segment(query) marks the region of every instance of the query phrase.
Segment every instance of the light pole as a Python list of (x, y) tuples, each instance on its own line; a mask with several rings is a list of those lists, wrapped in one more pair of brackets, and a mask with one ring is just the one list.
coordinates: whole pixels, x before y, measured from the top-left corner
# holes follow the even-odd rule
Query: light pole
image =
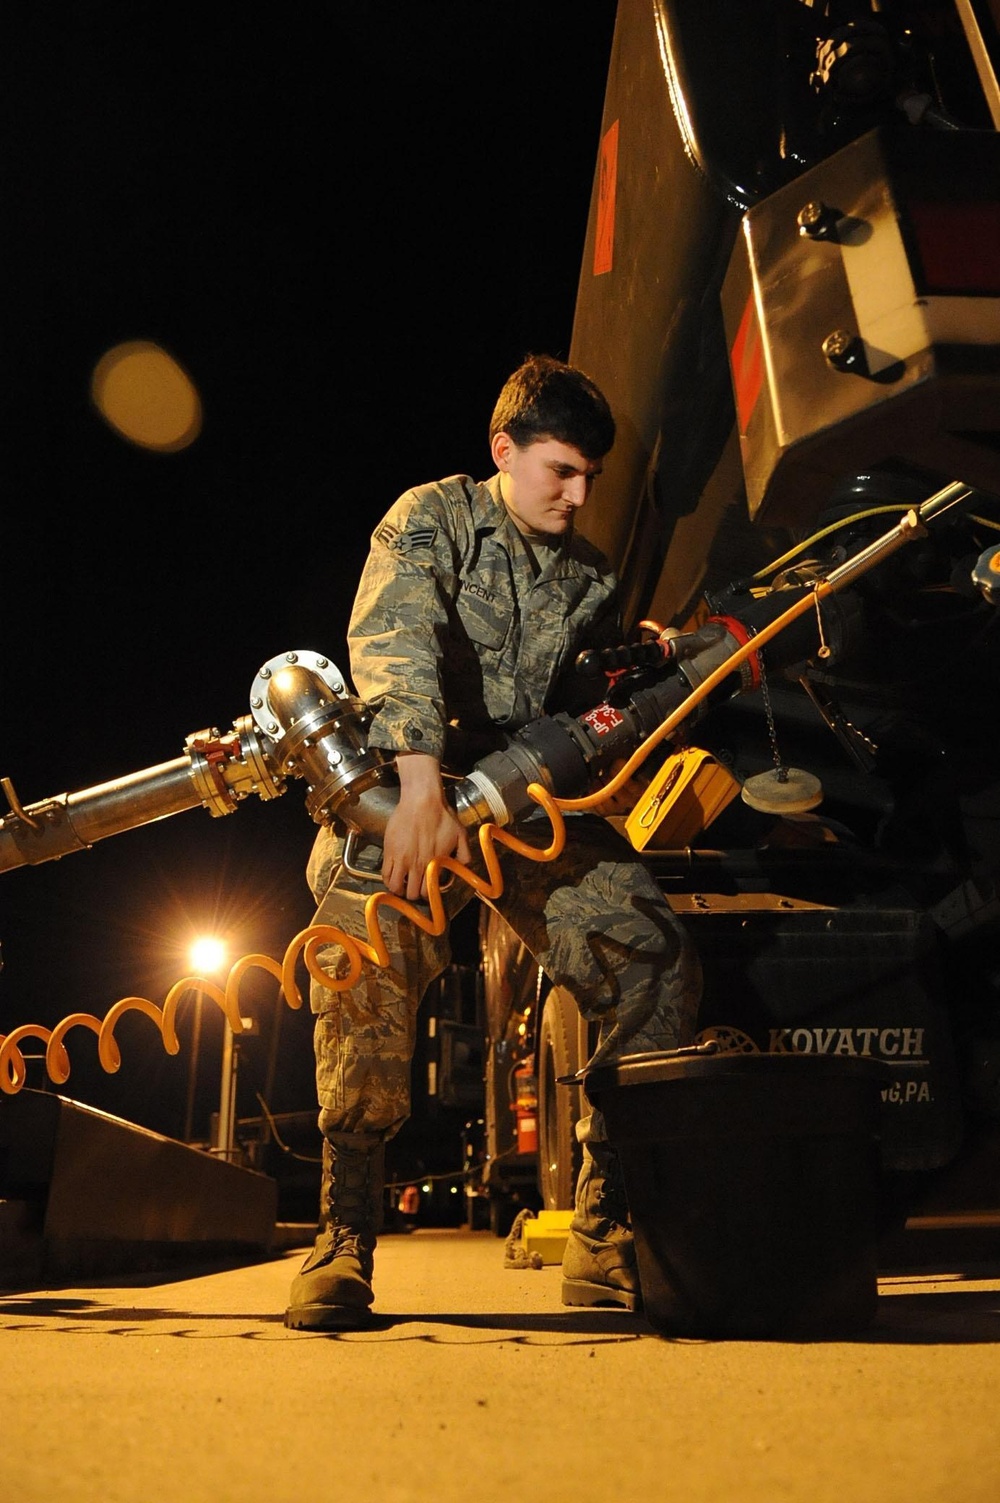
[(223, 1044), (219, 1110), (217, 1121), (217, 1134), (213, 1149), (221, 1157), (230, 1161), (234, 1148), (237, 1068), (238, 1054), (235, 1046), (234, 1033), (227, 1019), (223, 1021)]
[(202, 1025), (204, 991), (199, 987), (196, 993), (194, 1020), (188, 1073), (184, 1131), (184, 1142), (191, 1143), (193, 1135), (193, 1118)]
[[(216, 976), (224, 970), (227, 959), (227, 948), (224, 942), (215, 936), (205, 935), (193, 941), (189, 954), (192, 970), (201, 976)], [(194, 1022), (188, 1078), (185, 1124), (185, 1141), (191, 1142), (204, 1004), (204, 991), (200, 986), (196, 993)], [(223, 1055), (223, 1076), (222, 1095), (229, 1104), (233, 1094), (232, 1087), (227, 1091), (227, 1074), (232, 1075), (232, 1033), (228, 1020), (224, 1020)], [(220, 1109), (219, 1125), (213, 1147), (214, 1151), (222, 1151), (222, 1113)], [(228, 1127), (228, 1149), (232, 1146), (231, 1127)]]
[[(229, 1162), (234, 1160), (235, 1148), (236, 1105), (239, 1046), (229, 1021), (225, 1018), (223, 1024), (223, 1046), (219, 1109), (216, 1136), (212, 1151)], [(255, 1032), (253, 1018), (242, 1017), (243, 1032)]]

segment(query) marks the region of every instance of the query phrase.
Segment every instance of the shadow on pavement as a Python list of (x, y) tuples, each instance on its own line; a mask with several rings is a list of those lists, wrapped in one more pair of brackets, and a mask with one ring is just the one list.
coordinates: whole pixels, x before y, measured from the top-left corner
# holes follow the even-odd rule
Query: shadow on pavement
[[(488, 1313), (402, 1312), (375, 1314), (363, 1327), (325, 1332), (289, 1332), (289, 1336), (323, 1336), (340, 1340), (390, 1333), (407, 1326), (505, 1332), (513, 1342), (527, 1336), (575, 1337), (632, 1340), (647, 1338), (690, 1344), (718, 1341), (718, 1337), (677, 1336), (655, 1330), (644, 1317), (607, 1309), (538, 1314), (503, 1312)], [(994, 1289), (904, 1293), (880, 1297), (875, 1320), (866, 1330), (837, 1333), (823, 1340), (871, 1344), (955, 1344), (1000, 1342), (1000, 1291)], [(0, 1319), (5, 1324), (26, 1320), (66, 1321), (105, 1329), (163, 1322), (196, 1329), (202, 1325), (283, 1326), (283, 1312), (237, 1311), (188, 1311), (150, 1305), (103, 1304), (100, 1300), (76, 1297), (15, 1295), (0, 1298)], [(427, 1332), (413, 1333), (417, 1339), (433, 1339)]]

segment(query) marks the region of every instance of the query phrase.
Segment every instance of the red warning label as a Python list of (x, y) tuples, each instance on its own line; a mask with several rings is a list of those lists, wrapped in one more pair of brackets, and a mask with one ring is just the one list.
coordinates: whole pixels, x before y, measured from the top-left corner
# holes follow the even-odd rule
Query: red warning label
[(753, 295), (751, 294), (747, 301), (731, 351), (731, 363), (740, 435), (746, 435), (752, 413), (759, 397), (763, 379), (763, 354)]
[(608, 128), (601, 141), (599, 159), (598, 195), (593, 270), (595, 276), (610, 272), (613, 264), (619, 123), (617, 120)]
[(580, 717), (581, 721), (587, 724), (595, 734), (601, 736), (607, 734), (623, 723), (624, 715), (608, 703), (604, 703)]

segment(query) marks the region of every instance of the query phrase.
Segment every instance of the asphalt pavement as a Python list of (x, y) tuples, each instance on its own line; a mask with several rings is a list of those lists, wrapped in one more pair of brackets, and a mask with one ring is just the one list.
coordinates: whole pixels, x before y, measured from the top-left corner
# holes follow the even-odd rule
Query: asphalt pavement
[(876, 1318), (860, 1335), (810, 1342), (676, 1339), (659, 1334), (643, 1318), (612, 1310), (569, 1310), (560, 1303), (558, 1266), (509, 1268), (504, 1239), (460, 1227), (384, 1235), (377, 1251), (375, 1320), (364, 1330), (326, 1335), (286, 1330), (283, 1320), (287, 1290), (304, 1252), (294, 1247), (254, 1264), (166, 1277), (147, 1275), (0, 1295), (3, 1496), (10, 1503), (344, 1503), (467, 1503), (587, 1503), (596, 1498), (682, 1500), (686, 1503), (995, 1503), (1000, 1496), (1000, 1267), (880, 1278)]

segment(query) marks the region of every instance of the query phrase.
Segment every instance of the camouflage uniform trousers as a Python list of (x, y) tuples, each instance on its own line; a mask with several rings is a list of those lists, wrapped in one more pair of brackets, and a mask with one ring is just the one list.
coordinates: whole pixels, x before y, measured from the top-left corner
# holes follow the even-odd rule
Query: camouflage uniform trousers
[[(591, 1064), (606, 1063), (624, 1054), (668, 1050), (689, 1041), (693, 1033), (701, 988), (701, 966), (690, 940), (641, 859), (619, 833), (600, 816), (570, 816), (564, 852), (553, 862), (536, 862), (497, 844), (505, 890), (491, 903), (527, 947), (551, 981), (571, 994), (585, 1019), (599, 1024), (598, 1043)], [(392, 1137), (410, 1114), (410, 1082), (417, 1010), (427, 987), (450, 963), (449, 931), (433, 938), (390, 906), (379, 906), (377, 920), (391, 964), (382, 969), (366, 961), (354, 987), (336, 992), (311, 979), (310, 1000), (315, 1017), (314, 1041), (320, 1129), (328, 1138), (345, 1134), (374, 1143)], [(382, 852), (372, 845), (357, 855), (355, 866), (376, 866), (372, 884), (353, 876), (341, 865), (341, 842), (327, 831), (320, 831), (309, 866), (309, 882), (319, 904), (314, 923), (335, 925), (345, 934), (368, 940), (363, 908), (368, 897), (382, 887), (376, 868)], [(350, 962), (342, 946), (333, 944), (320, 949), (320, 966), (333, 976), (345, 976)], [(442, 894), (450, 918), (476, 895), (458, 876)], [(544, 849), (552, 835), (547, 819), (519, 827), (517, 837)], [(602, 1116), (596, 1111), (581, 1124), (583, 1139), (598, 1142), (606, 1136)], [(483, 873), (478, 849), (470, 869)]]

